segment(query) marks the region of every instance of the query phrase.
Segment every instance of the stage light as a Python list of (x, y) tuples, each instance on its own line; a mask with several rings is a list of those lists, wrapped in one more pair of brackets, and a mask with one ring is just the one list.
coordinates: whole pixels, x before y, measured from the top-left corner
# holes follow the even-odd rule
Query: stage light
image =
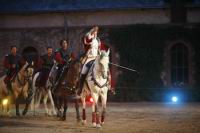
[(173, 103), (177, 103), (178, 101), (178, 97), (176, 96), (172, 96), (171, 100)]
[(89, 98), (90, 103), (93, 103), (94, 101), (92, 97)]
[(3, 99), (2, 103), (4, 107), (5, 106), (8, 104), (8, 99)]

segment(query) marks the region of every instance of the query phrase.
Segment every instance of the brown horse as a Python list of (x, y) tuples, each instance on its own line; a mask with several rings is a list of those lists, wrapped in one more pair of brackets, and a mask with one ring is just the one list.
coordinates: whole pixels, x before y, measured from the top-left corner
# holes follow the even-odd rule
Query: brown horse
[(23, 115), (25, 115), (27, 113), (29, 104), (30, 104), (31, 99), (30, 98), (30, 86), (32, 81), (33, 69), (32, 65), (31, 65), (26, 62), (26, 63), (19, 71), (16, 76), (11, 83), (12, 87), (12, 90), (14, 97), (16, 108), (16, 115), (19, 116), (20, 116), (19, 109), (19, 99), (21, 95), (26, 101), (25, 110), (24, 108)]
[[(78, 61), (71, 61), (71, 63), (69, 63), (68, 67), (64, 70), (63, 75), (60, 81), (55, 89), (53, 93), (55, 105), (58, 111), (58, 116), (61, 117), (62, 120), (66, 120), (66, 114), (68, 106), (68, 102), (76, 93), (77, 86), (79, 79), (79, 77), (81, 69), (81, 63)], [(79, 108), (78, 100), (76, 99), (72, 99), (75, 103), (76, 113), (77, 121), (80, 121)], [(63, 107), (64, 108), (63, 112), (61, 112), (61, 108)]]

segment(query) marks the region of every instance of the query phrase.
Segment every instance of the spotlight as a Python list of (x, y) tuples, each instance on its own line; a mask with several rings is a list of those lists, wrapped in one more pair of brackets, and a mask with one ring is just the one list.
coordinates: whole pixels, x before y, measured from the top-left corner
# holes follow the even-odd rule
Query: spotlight
[(171, 101), (174, 103), (178, 102), (178, 97), (174, 96), (172, 96)]
[(5, 106), (8, 104), (8, 99), (3, 99), (2, 103), (4, 107)]
[(92, 97), (91, 96), (89, 100), (91, 104), (92, 103), (94, 102), (94, 101)]

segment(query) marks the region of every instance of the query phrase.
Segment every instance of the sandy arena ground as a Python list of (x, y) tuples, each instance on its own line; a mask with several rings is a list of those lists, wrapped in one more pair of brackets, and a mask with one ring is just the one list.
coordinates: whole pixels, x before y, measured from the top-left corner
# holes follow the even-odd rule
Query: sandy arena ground
[[(101, 128), (92, 128), (91, 123), (91, 109), (89, 106), (87, 109), (87, 124), (83, 126), (79, 123), (76, 122), (75, 115), (75, 110), (71, 104), (67, 114), (67, 121), (61, 121), (55, 117), (45, 116), (43, 108), (39, 109), (34, 113), (29, 111), (27, 115), (23, 117), (19, 117), (13, 116), (9, 117), (7, 116), (0, 116), (0, 133), (96, 133), (94, 132), (103, 133), (200, 133), (200, 104), (196, 103), (191, 103), (187, 104), (177, 105), (158, 103), (108, 103), (107, 114), (105, 125)], [(10, 112), (14, 115), (15, 113), (14, 109)]]

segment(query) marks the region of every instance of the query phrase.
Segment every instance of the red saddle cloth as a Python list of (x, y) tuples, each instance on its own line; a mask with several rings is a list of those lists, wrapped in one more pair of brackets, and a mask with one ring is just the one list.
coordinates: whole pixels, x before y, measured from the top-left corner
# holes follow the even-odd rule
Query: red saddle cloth
[(6, 84), (10, 81), (16, 76), (17, 72), (15, 71), (5, 77), (4, 80), (5, 85)]

